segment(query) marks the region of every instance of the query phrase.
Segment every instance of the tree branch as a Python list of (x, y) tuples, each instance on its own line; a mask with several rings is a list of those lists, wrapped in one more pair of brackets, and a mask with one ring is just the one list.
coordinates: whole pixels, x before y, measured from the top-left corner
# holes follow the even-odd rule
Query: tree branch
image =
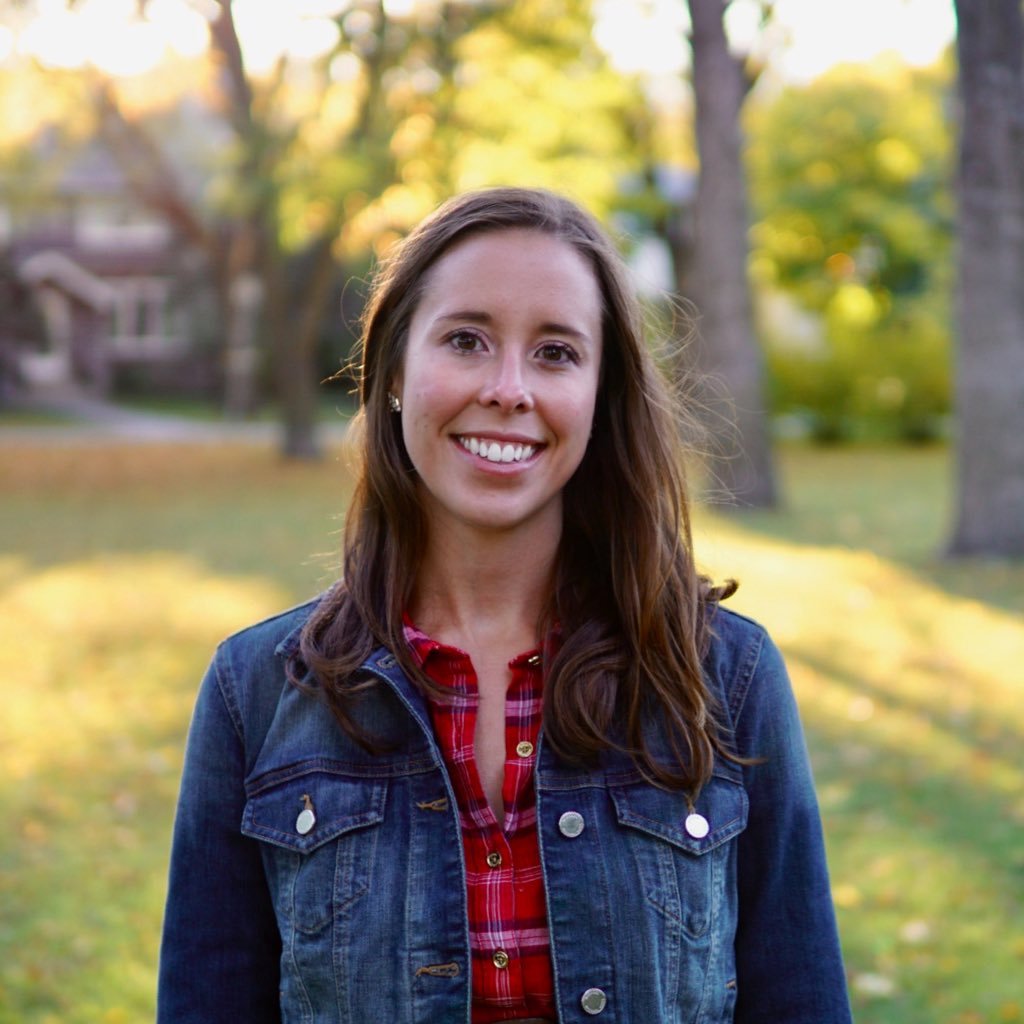
[(228, 83), (227, 93), (230, 107), (229, 115), (236, 132), (242, 138), (250, 138), (254, 129), (253, 114), (253, 90), (246, 74), (232, 9), (232, 0), (218, 0), (219, 14), (210, 24), (211, 38), (222, 59)]
[(186, 196), (176, 171), (167, 157), (140, 126), (125, 116), (109, 82), (101, 81), (94, 92), (101, 136), (110, 149), (129, 187), (143, 204), (163, 216), (187, 240), (211, 253), (214, 242), (200, 216)]

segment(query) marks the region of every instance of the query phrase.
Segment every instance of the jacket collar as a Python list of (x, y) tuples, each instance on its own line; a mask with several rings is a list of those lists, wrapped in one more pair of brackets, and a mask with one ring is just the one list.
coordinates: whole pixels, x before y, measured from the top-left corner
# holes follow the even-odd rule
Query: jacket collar
[[(359, 671), (376, 677), (391, 688), (429, 736), (433, 734), (430, 714), (425, 697), (404, 673), (393, 653), (386, 647), (382, 645), (374, 649), (364, 661)], [(301, 618), (276, 646), (274, 654), (286, 661), (299, 651), (302, 631), (319, 601), (319, 597), (306, 607)]]

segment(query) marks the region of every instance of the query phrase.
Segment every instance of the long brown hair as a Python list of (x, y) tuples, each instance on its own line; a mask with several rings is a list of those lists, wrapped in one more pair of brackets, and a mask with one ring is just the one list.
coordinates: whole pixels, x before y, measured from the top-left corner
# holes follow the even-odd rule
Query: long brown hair
[[(695, 790), (710, 776), (715, 751), (728, 755), (717, 729), (714, 702), (701, 674), (701, 658), (709, 639), (709, 608), (735, 587), (713, 588), (696, 570), (692, 556), (688, 495), (676, 414), (668, 390), (644, 341), (641, 311), (622, 259), (595, 220), (568, 199), (543, 190), (500, 188), (464, 194), (443, 205), (397, 245), (377, 273), (363, 321), (360, 385), (361, 467), (346, 523), (342, 580), (322, 599), (305, 627), (293, 679), (311, 670), (342, 727), (364, 744), (350, 711), (353, 693), (372, 684), (357, 670), (376, 645), (386, 645), (415, 684), (439, 696), (444, 693), (415, 665), (403, 635), (403, 621), (425, 545), (425, 525), (418, 501), (415, 475), (402, 439), (400, 419), (388, 410), (387, 391), (401, 369), (409, 327), (431, 268), (455, 243), (472, 235), (515, 228), (545, 232), (573, 246), (591, 265), (602, 295), (602, 369), (592, 434), (585, 456), (563, 494), (563, 525), (553, 591), (540, 628), (560, 624), (560, 641), (545, 668), (544, 730), (547, 742), (565, 761), (591, 763), (610, 746), (627, 751), (645, 776), (663, 786)], [(651, 753), (644, 730), (657, 715), (672, 748), (669, 762)]]

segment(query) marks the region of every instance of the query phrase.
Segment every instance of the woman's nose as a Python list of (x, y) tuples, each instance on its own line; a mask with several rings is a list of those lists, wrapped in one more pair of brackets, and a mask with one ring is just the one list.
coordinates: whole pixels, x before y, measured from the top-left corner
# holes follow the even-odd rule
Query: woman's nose
[(492, 365), (490, 375), (481, 391), (480, 399), (483, 404), (498, 407), (506, 411), (525, 411), (533, 408), (533, 396), (526, 379), (525, 370), (518, 355), (510, 353), (504, 355)]

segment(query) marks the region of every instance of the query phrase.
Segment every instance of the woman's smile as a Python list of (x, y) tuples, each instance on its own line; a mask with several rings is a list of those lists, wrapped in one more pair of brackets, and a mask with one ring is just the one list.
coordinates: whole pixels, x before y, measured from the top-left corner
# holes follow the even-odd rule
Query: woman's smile
[(541, 443), (527, 441), (502, 439), (484, 436), (460, 435), (455, 438), (463, 448), (481, 460), (491, 464), (522, 464), (528, 462), (537, 451), (543, 447)]

